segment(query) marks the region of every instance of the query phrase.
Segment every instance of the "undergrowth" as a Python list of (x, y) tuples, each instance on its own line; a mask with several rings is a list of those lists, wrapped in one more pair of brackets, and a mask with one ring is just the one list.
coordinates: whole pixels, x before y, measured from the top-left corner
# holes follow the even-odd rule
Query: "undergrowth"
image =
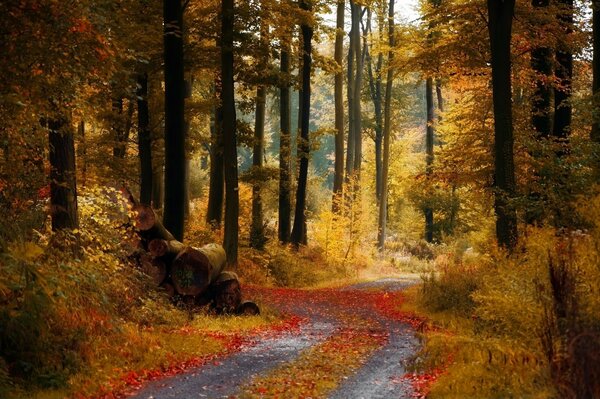
[(266, 310), (262, 316), (249, 318), (231, 317), (217, 318), (196, 314), (191, 321), (188, 310), (175, 308), (161, 291), (128, 260), (134, 235), (128, 222), (127, 210), (116, 191), (104, 188), (86, 190), (80, 198), (80, 230), (57, 234), (43, 228), (29, 239), (17, 238), (3, 231), (0, 259), (0, 398), (35, 397), (46, 398), (71, 396), (75, 394), (92, 395), (121, 389), (131, 382), (126, 379), (133, 373), (142, 376), (150, 370), (165, 371), (174, 364), (225, 351), (235, 343), (237, 333), (265, 327), (276, 322), (278, 318)]
[(424, 346), (415, 363), (421, 370), (446, 369), (432, 386), (428, 397), (435, 398), (585, 398), (600, 397), (600, 316), (597, 311), (600, 305), (600, 230), (596, 224), (600, 213), (600, 198), (595, 198), (579, 209), (589, 222), (588, 230), (575, 230), (530, 227), (519, 249), (510, 258), (500, 252), (487, 256), (477, 255), (467, 260), (457, 255), (448, 266), (424, 277), (423, 285), (415, 295), (415, 309), (442, 329), (430, 329), (424, 333)]

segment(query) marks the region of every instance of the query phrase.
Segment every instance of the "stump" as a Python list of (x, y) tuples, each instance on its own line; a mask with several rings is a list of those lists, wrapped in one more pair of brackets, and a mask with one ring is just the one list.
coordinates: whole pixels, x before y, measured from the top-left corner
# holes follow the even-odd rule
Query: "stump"
[(244, 301), (237, 307), (236, 314), (241, 315), (247, 316), (258, 315), (260, 314), (260, 310), (257, 304), (251, 301)]

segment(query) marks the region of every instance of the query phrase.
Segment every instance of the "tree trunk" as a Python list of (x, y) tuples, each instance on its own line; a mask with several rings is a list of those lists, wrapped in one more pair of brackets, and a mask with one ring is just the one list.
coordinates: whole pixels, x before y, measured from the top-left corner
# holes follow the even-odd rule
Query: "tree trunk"
[(123, 138), (124, 134), (123, 117), (123, 99), (120, 95), (116, 93), (117, 88), (113, 88), (112, 109), (112, 128), (114, 137), (113, 152), (113, 158), (123, 159), (125, 155), (125, 146)]
[[(540, 45), (534, 48), (531, 53), (531, 66), (536, 76), (535, 85), (532, 101), (532, 125), (538, 137), (549, 138), (552, 132), (552, 90), (551, 86), (553, 61), (551, 48)], [(536, 8), (547, 8), (549, 5), (549, 0), (533, 0), (532, 5)], [(543, 32), (537, 32), (536, 39), (541, 41), (544, 40)]]
[(78, 213), (75, 157), (74, 134), (69, 121), (66, 118), (60, 117), (46, 121), (49, 134), (50, 190), (50, 208), (52, 224), (52, 230), (56, 231), (64, 229), (69, 229), (73, 230), (79, 227)]
[[(348, 134), (346, 150), (345, 171), (346, 175), (345, 177), (346, 183), (350, 182), (354, 172), (354, 159), (355, 149), (354, 131), (355, 118), (354, 109), (355, 95), (354, 91), (355, 87), (354, 82), (355, 71), (354, 73), (355, 64), (354, 60), (355, 54), (355, 44), (354, 44), (356, 36), (354, 32), (355, 28), (354, 19), (354, 11), (352, 11), (351, 22), (351, 29), (349, 33), (349, 43), (347, 61), (347, 93), (348, 115)], [(351, 10), (354, 10), (353, 0), (351, 0), (350, 3)]]
[(438, 109), (439, 110), (438, 117), (438, 121), (441, 121), (442, 118), (440, 114), (444, 112), (444, 103), (442, 91), (442, 84), (440, 79), (436, 79), (436, 90)]
[(351, 0), (353, 4), (352, 21), (355, 38), (353, 43), (355, 47), (354, 51), (356, 64), (354, 82), (353, 80), (354, 88), (353, 116), (354, 122), (353, 127), (354, 129), (353, 138), (355, 142), (354, 147), (354, 163), (353, 167), (354, 171), (356, 188), (359, 188), (360, 180), (360, 175), (362, 160), (362, 104), (361, 100), (363, 71), (365, 51), (365, 47), (361, 48), (361, 36), (360, 25), (362, 18), (362, 8), (360, 4), (355, 3)]
[[(600, 0), (592, 0), (593, 14), (592, 18), (593, 30), (593, 80), (592, 84), (593, 104), (593, 121), (591, 134), (591, 138), (594, 143), (600, 144)], [(600, 172), (600, 167), (597, 168)]]
[(77, 155), (81, 162), (81, 185), (85, 188), (87, 181), (87, 148), (86, 135), (85, 133), (86, 129), (84, 120), (81, 120), (78, 126), (78, 135), (80, 140), (80, 144), (78, 148), (80, 152)]
[(154, 161), (152, 177), (152, 207), (157, 210), (161, 212), (163, 207), (164, 199), (164, 161), (162, 157), (155, 157)]
[[(266, 104), (266, 88), (264, 84), (259, 84), (256, 90), (255, 107), (255, 119), (253, 149), (253, 169), (255, 173), (255, 178), (252, 189), (252, 219), (250, 233), (250, 247), (257, 249), (262, 249), (266, 241), (264, 230), (264, 221), (262, 197), (262, 186), (264, 183), (262, 177), (264, 154), (264, 139)], [(270, 58), (268, 55), (270, 50), (267, 38), (269, 27), (264, 18), (264, 14), (268, 13), (263, 0), (260, 5), (261, 8), (260, 13), (259, 28), (260, 34), (259, 41), (260, 49), (265, 52), (265, 56), (259, 60), (259, 68), (265, 71), (269, 69)]]
[(281, 53), (280, 70), (284, 76), (284, 80), (280, 89), (280, 142), (279, 165), (280, 169), (279, 174), (279, 200), (278, 223), (278, 236), (281, 243), (288, 243), (290, 239), (291, 229), (291, 126), (290, 103), (290, 72), (289, 43), (285, 42), (283, 45)]
[(147, 74), (142, 74), (138, 76), (137, 85), (138, 129), (138, 150), (140, 162), (140, 203), (150, 205), (152, 198), (152, 176), (153, 172), (152, 167), (152, 147), (149, 120), (148, 93), (148, 78)]
[(185, 172), (186, 151), (185, 146), (185, 122), (184, 118), (185, 96), (183, 38), (183, 12), (181, 0), (164, 0), (164, 65), (165, 87), (165, 189), (164, 212), (164, 225), (178, 240), (182, 241), (184, 230)]
[(395, 0), (389, 0), (388, 24), (388, 39), (389, 43), (388, 64), (384, 110), (383, 150), (382, 169), (382, 186), (381, 197), (379, 205), (378, 232), (378, 248), (381, 253), (385, 250), (387, 215), (388, 181), (390, 149), (391, 121), (391, 105), (393, 81), (393, 67), (392, 69), (394, 55), (393, 51), (395, 46), (394, 29), (394, 8)]
[[(217, 230), (220, 226), (222, 221), (224, 190), (223, 149), (222, 114), (222, 107), (218, 104), (215, 108), (214, 125), (211, 131), (210, 158), (210, 171), (209, 194), (206, 219), (207, 223)], [(220, 82), (214, 86), (220, 87)]]
[(232, 265), (237, 265), (238, 247), (238, 230), (239, 200), (236, 127), (236, 114), (234, 92), (234, 69), (233, 46), (234, 12), (234, 0), (222, 0), (221, 65), (222, 86), (221, 97), (221, 102), (223, 109), (223, 121), (222, 125), (223, 133), (224, 155), (225, 204), (224, 246), (227, 257), (227, 264)]
[(338, 69), (335, 75), (334, 95), (335, 103), (335, 165), (333, 194), (332, 209), (334, 213), (338, 213), (340, 208), (340, 203), (342, 199), (343, 193), (344, 155), (344, 130), (345, 126), (344, 117), (343, 84), (344, 79), (343, 74), (343, 48), (344, 28), (345, 6), (345, 0), (338, 0), (337, 7), (335, 50), (334, 58)]
[[(427, 112), (426, 135), (426, 175), (428, 180), (428, 184), (432, 184), (431, 177), (433, 171), (434, 151), (434, 120), (435, 116), (433, 94), (433, 79), (429, 76), (426, 80), (426, 100)], [(425, 238), (428, 243), (433, 241), (434, 220), (433, 209), (429, 205), (424, 208), (425, 220)]]
[[(571, 132), (572, 110), (571, 100), (573, 67), (573, 56), (569, 42), (570, 38), (565, 37), (559, 44), (556, 54), (556, 59), (557, 65), (555, 73), (560, 86), (554, 90), (554, 113), (553, 136), (557, 139), (566, 140), (569, 136)], [(572, 33), (574, 18), (573, 0), (561, 0), (558, 2), (561, 7), (558, 16), (559, 21), (563, 26), (564, 32), (566, 36)]]
[(511, 89), (511, 57), (510, 46), (511, 42), (512, 20), (514, 12), (515, 0), (506, 0), (501, 2), (496, 0), (488, 0), (488, 24), (491, 48), (491, 57), (492, 75), (495, 141), (494, 146), (495, 166), (494, 183), (496, 191), (494, 204), (497, 217), (496, 226), (496, 234), (499, 245), (511, 251), (517, 243), (517, 221), (516, 212), (511, 202), (516, 190), (514, 164)]
[[(254, 135), (253, 162), (253, 169), (259, 174), (263, 167), (264, 147), (264, 132), (265, 114), (266, 90), (264, 86), (257, 87), (256, 100), (255, 124)], [(257, 249), (262, 249), (265, 242), (262, 200), (261, 191), (262, 180), (253, 182), (252, 203), (252, 219), (250, 235), (250, 247)]]
[[(365, 54), (366, 58), (369, 80), (369, 86), (371, 99), (374, 107), (375, 121), (375, 135), (374, 139), (375, 149), (375, 162), (376, 198), (379, 203), (381, 197), (382, 173), (382, 151), (383, 137), (382, 88), (382, 77), (381, 73), (383, 64), (383, 53), (378, 50), (377, 61), (375, 67), (375, 73), (373, 70), (371, 50), (368, 47)], [(371, 31), (371, 11), (369, 8), (367, 16), (367, 27), (362, 34), (366, 37)], [(383, 37), (383, 16), (379, 21), (379, 38)]]
[[(301, 124), (301, 136), (299, 143), (300, 162), (294, 223), (291, 235), (291, 243), (296, 247), (305, 242), (307, 237), (305, 216), (309, 153), (310, 149), (309, 140), (310, 105), (311, 95), (311, 84), (310, 77), (312, 65), (312, 43), (313, 29), (311, 25), (304, 23), (301, 26), (303, 45), (302, 84), (301, 113), (302, 111)], [(303, 10), (311, 11), (311, 4), (305, 0), (301, 0), (300, 5)]]

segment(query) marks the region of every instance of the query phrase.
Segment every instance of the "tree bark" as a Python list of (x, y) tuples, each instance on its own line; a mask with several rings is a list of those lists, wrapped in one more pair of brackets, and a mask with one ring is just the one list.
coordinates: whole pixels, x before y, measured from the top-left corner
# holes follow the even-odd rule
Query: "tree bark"
[[(593, 40), (593, 80), (592, 84), (593, 104), (593, 121), (591, 135), (592, 142), (600, 143), (600, 0), (593, 0), (592, 3), (593, 13), (592, 18)], [(600, 172), (600, 167), (598, 167), (598, 168)]]
[[(383, 133), (383, 112), (382, 107), (383, 103), (382, 88), (382, 78), (383, 54), (380, 50), (378, 54), (374, 73), (373, 70), (370, 50), (366, 55), (368, 69), (370, 93), (374, 108), (375, 122), (375, 136), (374, 140), (375, 148), (376, 194), (377, 201), (381, 200), (382, 181), (382, 155)], [(370, 32), (371, 18), (369, 10), (368, 21), (368, 30)], [(380, 22), (379, 32), (379, 36), (382, 37), (383, 31), (383, 27)]]
[(278, 232), (279, 242), (286, 243), (290, 242), (291, 226), (291, 126), (290, 103), (290, 72), (289, 43), (285, 42), (282, 46), (280, 65), (280, 71), (284, 76), (284, 80), (280, 88), (280, 130), (279, 177), (279, 197), (278, 226)]
[[(550, 137), (552, 130), (552, 90), (551, 86), (553, 61), (551, 48), (540, 45), (534, 48), (531, 53), (531, 67), (536, 75), (535, 86), (532, 101), (532, 124), (535, 131), (538, 136), (544, 138)], [(549, 0), (532, 0), (532, 7), (541, 9), (549, 7)], [(537, 40), (543, 40), (543, 32), (539, 32), (537, 36)]]
[[(214, 112), (214, 124), (211, 130), (210, 159), (210, 172), (209, 193), (206, 220), (207, 223), (217, 230), (221, 226), (222, 219), (224, 192), (223, 148), (222, 115), (222, 106), (216, 105)], [(220, 87), (220, 82), (214, 86)]]
[(123, 137), (124, 136), (123, 115), (123, 98), (116, 92), (117, 88), (113, 88), (112, 109), (112, 128), (114, 137), (113, 154), (113, 158), (123, 159), (125, 155), (125, 145)]
[(164, 200), (164, 159), (161, 157), (154, 157), (153, 163), (152, 186), (152, 207), (158, 211), (162, 211)]
[(164, 65), (165, 87), (165, 187), (164, 210), (164, 225), (178, 240), (182, 241), (184, 232), (185, 170), (186, 153), (185, 146), (185, 121), (184, 117), (185, 95), (183, 40), (183, 13), (181, 0), (164, 0)]
[(354, 8), (353, 1), (351, 0), (350, 5), (352, 12), (351, 21), (351, 29), (349, 33), (349, 43), (347, 61), (347, 95), (348, 117), (348, 133), (346, 150), (345, 169), (345, 177), (346, 183), (349, 183), (354, 173), (354, 161), (355, 147), (354, 130), (355, 118), (354, 109), (355, 95), (354, 91), (355, 87), (354, 82), (355, 71), (354, 73), (355, 64), (354, 60), (355, 54), (355, 45), (354, 43), (356, 39), (354, 19)]
[(344, 131), (345, 127), (344, 114), (343, 87), (343, 48), (344, 28), (345, 6), (345, 0), (338, 0), (336, 14), (336, 33), (334, 58), (338, 69), (335, 75), (334, 93), (335, 105), (335, 165), (332, 208), (334, 213), (338, 213), (340, 209), (340, 203), (343, 197), (344, 153)]
[(52, 225), (52, 231), (58, 231), (64, 229), (69, 229), (73, 230), (79, 228), (76, 177), (74, 135), (71, 125), (67, 118), (62, 117), (46, 120), (49, 136), (50, 188), (50, 205)]
[[(307, 237), (305, 213), (309, 155), (310, 148), (309, 143), (310, 104), (311, 94), (311, 84), (310, 77), (312, 65), (312, 46), (313, 28), (309, 23), (303, 22), (301, 26), (303, 45), (302, 84), (301, 113), (302, 112), (299, 146), (300, 162), (294, 223), (291, 235), (291, 243), (296, 247), (305, 242)], [(300, 7), (304, 10), (311, 11), (311, 4), (306, 0), (301, 0)]]
[(565, 140), (568, 138), (571, 132), (572, 112), (572, 106), (570, 102), (572, 89), (573, 65), (573, 55), (571, 50), (568, 36), (573, 30), (574, 15), (573, 0), (559, 0), (558, 4), (562, 7), (558, 15), (559, 22), (563, 25), (565, 37), (559, 44), (556, 54), (557, 67), (555, 73), (560, 86), (554, 90), (554, 114), (553, 135), (556, 139)]
[(238, 170), (237, 160), (236, 115), (234, 89), (234, 68), (233, 45), (234, 15), (234, 0), (222, 0), (221, 65), (222, 86), (221, 97), (221, 102), (223, 109), (223, 121), (222, 125), (223, 131), (224, 157), (225, 201), (224, 246), (227, 257), (227, 264), (232, 265), (237, 265), (238, 249), (238, 227), (239, 205)]
[(360, 175), (362, 160), (362, 104), (361, 100), (363, 71), (365, 50), (364, 46), (361, 47), (361, 35), (360, 26), (363, 12), (360, 4), (355, 3), (351, 0), (353, 7), (352, 17), (353, 31), (355, 36), (354, 45), (355, 61), (356, 63), (354, 81), (353, 80), (354, 88), (353, 117), (354, 121), (353, 128), (353, 138), (355, 142), (354, 147), (354, 155), (353, 166), (355, 178), (356, 188), (359, 188)]
[[(264, 138), (266, 106), (266, 88), (264, 84), (259, 84), (256, 90), (255, 107), (255, 119), (253, 149), (253, 169), (255, 173), (255, 178), (252, 189), (252, 219), (250, 231), (250, 247), (257, 249), (262, 249), (266, 241), (264, 230), (264, 221), (262, 197), (261, 189), (263, 184), (262, 177), (264, 153)], [(265, 8), (264, 2), (261, 2), (260, 19), (259, 24), (260, 38), (259, 36), (260, 49), (265, 52), (264, 57), (259, 60), (259, 68), (263, 71), (268, 70), (269, 66), (269, 45), (267, 38), (269, 27), (263, 16), (269, 11)]]
[[(256, 94), (255, 127), (254, 132), (253, 167), (255, 171), (260, 173), (263, 167), (264, 147), (264, 132), (265, 114), (266, 90), (264, 86), (258, 86)], [(252, 219), (250, 235), (250, 247), (257, 249), (262, 249), (265, 242), (262, 199), (261, 190), (262, 181), (255, 181), (253, 185), (252, 198)]]
[[(433, 171), (434, 151), (434, 121), (435, 115), (433, 95), (433, 78), (429, 77), (426, 80), (426, 102), (427, 110), (426, 133), (426, 176), (428, 180), (428, 184), (432, 184), (431, 177)], [(434, 218), (432, 206), (426, 206), (424, 210), (425, 218), (425, 238), (427, 242), (433, 242)]]
[(138, 150), (140, 162), (140, 203), (150, 205), (152, 200), (152, 176), (153, 172), (152, 167), (152, 147), (149, 120), (148, 93), (148, 77), (145, 73), (138, 76), (137, 83), (138, 131)]
[(394, 31), (394, 8), (395, 0), (389, 0), (388, 21), (388, 39), (389, 43), (388, 64), (388, 68), (386, 80), (386, 86), (384, 110), (383, 150), (382, 169), (382, 186), (381, 197), (379, 205), (378, 230), (378, 248), (381, 253), (385, 250), (385, 246), (387, 217), (388, 181), (390, 149), (391, 123), (391, 105), (393, 81), (393, 63), (395, 42)]
[(514, 162), (511, 90), (511, 54), (510, 50), (513, 13), (514, 15), (515, 0), (498, 1), (494, 0), (488, 0), (488, 22), (491, 50), (491, 56), (494, 118), (495, 122), (494, 163), (495, 167), (494, 184), (496, 190), (494, 204), (497, 217), (496, 226), (496, 234), (499, 245), (509, 250), (513, 249), (517, 242), (517, 221), (516, 212), (511, 202), (516, 190)]

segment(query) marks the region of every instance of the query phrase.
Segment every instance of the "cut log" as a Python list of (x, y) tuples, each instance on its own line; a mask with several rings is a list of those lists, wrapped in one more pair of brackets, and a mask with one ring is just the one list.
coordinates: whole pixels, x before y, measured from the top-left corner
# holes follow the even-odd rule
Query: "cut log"
[(167, 276), (167, 264), (163, 260), (156, 258), (152, 258), (147, 255), (141, 259), (141, 270), (146, 274), (151, 277), (155, 284), (158, 286), (162, 284)]
[(257, 304), (251, 301), (243, 301), (237, 308), (236, 314), (245, 316), (258, 315), (260, 314), (260, 310)]
[(209, 244), (201, 248), (185, 247), (177, 256), (174, 260), (171, 267), (171, 276), (177, 292), (183, 295), (190, 295), (195, 296), (204, 293), (212, 282), (216, 281), (224, 266), (226, 261), (226, 255), (222, 246), (217, 244)]
[(163, 239), (168, 241), (175, 240), (174, 236), (165, 228), (151, 206), (141, 204), (137, 204), (133, 209), (136, 214), (135, 226), (139, 231), (142, 237), (148, 240), (157, 239)]
[(153, 239), (149, 242), (148, 246), (148, 250), (153, 256), (157, 257), (161, 257), (170, 254), (174, 256), (178, 255), (185, 247), (184, 244), (176, 240)]
[(225, 271), (219, 274), (217, 279), (213, 284), (211, 288), (214, 297), (213, 302), (213, 309), (219, 314), (226, 314), (235, 313), (238, 307), (241, 303), (242, 296), (241, 295), (241, 286), (235, 272)]

